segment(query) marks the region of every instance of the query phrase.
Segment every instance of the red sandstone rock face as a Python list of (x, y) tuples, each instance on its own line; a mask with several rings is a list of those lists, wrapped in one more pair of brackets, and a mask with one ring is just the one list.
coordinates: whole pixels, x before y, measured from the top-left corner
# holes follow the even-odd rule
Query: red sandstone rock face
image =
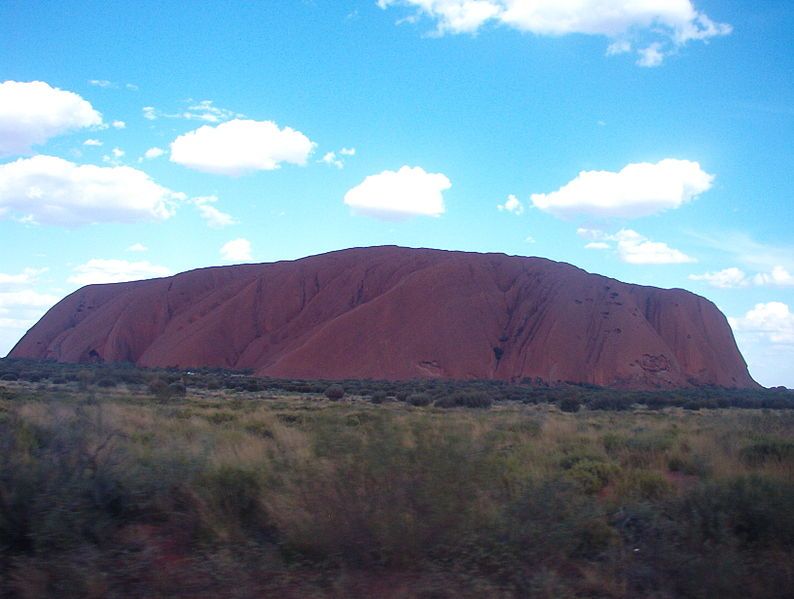
[(545, 259), (393, 247), (374, 247), (339, 251), (290, 262), (208, 268), (155, 280), (83, 287), (54, 306), (13, 349), (10, 356), (80, 362), (96, 360), (133, 362), (141, 366), (253, 368), (257, 374), (277, 377), (407, 379), (432, 377), (519, 380), (525, 377), (635, 388), (696, 386), (755, 387), (723, 314), (710, 301), (688, 292), (630, 285)]

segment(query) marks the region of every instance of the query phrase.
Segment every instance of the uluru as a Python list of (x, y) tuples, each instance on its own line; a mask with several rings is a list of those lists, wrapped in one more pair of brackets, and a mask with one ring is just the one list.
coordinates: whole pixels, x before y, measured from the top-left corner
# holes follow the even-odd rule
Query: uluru
[(757, 387), (738, 349), (726, 317), (707, 299), (683, 290), (632, 285), (543, 258), (384, 246), (342, 250), (292, 261), (203, 268), (164, 278), (83, 287), (58, 303), (16, 344), (9, 356), (70, 362), (130, 362), (143, 367), (217, 367), (252, 370), (256, 375), (310, 379), (370, 378), (395, 380), (425, 378), (522, 380), (579, 383), (621, 388), (649, 389), (712, 385), (733, 388)]

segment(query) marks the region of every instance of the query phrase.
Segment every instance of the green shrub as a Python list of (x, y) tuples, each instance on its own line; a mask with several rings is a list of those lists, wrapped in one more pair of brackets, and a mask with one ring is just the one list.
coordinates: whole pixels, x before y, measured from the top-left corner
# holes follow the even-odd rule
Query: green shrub
[(436, 399), (435, 404), (436, 407), (447, 408), (461, 407), (486, 409), (491, 407), (493, 401), (488, 395), (483, 392), (478, 392), (454, 392)]
[(168, 385), (169, 392), (169, 396), (173, 397), (174, 396), (185, 396), (187, 391), (185, 385), (180, 382), (173, 382)]
[(249, 392), (257, 392), (261, 391), (261, 387), (259, 382), (254, 379), (250, 379), (245, 384), (244, 389)]
[(385, 401), (387, 397), (387, 393), (384, 391), (375, 391), (372, 395), (370, 401), (374, 404), (380, 404)]
[(254, 471), (232, 466), (222, 466), (217, 469), (203, 473), (197, 482), (209, 506), (211, 514), (202, 521), (204, 531), (214, 536), (231, 537), (256, 536), (269, 533), (269, 523), (266, 510), (261, 499), (262, 489), (260, 477)]
[(580, 408), (581, 404), (579, 400), (575, 397), (565, 397), (560, 401), (559, 406), (561, 411), (569, 413), (573, 413), (577, 412)]
[(324, 394), (329, 400), (333, 401), (337, 401), (342, 399), (345, 395), (345, 390), (341, 385), (337, 384), (332, 384), (325, 389)]
[(611, 480), (620, 469), (615, 465), (598, 459), (583, 459), (570, 467), (566, 474), (579, 485), (585, 493), (597, 493), (607, 486)]
[(147, 392), (152, 395), (161, 400), (165, 400), (170, 398), (172, 394), (172, 391), (168, 382), (161, 378), (155, 378), (150, 380), (147, 386)]
[(794, 483), (756, 475), (751, 475), (724, 481), (715, 481), (697, 488), (682, 498), (679, 507), (680, 515), (688, 520), (688, 528), (692, 534), (698, 535), (697, 542), (724, 543), (737, 539), (745, 548), (774, 547), (793, 549), (794, 543)]
[(741, 450), (740, 456), (743, 461), (751, 465), (758, 465), (770, 461), (779, 462), (790, 461), (794, 461), (794, 440), (771, 438), (759, 438)]
[(679, 472), (686, 475), (706, 476), (709, 472), (710, 468), (707, 462), (702, 457), (690, 455), (685, 455), (679, 452), (671, 455), (668, 461), (668, 469), (672, 472)]
[(426, 406), (430, 404), (432, 400), (430, 396), (426, 393), (415, 393), (407, 396), (407, 402), (414, 406)]
[(622, 478), (618, 485), (618, 493), (620, 497), (644, 500), (659, 500), (671, 493), (673, 489), (672, 485), (661, 473), (648, 470), (630, 470), (628, 475)]

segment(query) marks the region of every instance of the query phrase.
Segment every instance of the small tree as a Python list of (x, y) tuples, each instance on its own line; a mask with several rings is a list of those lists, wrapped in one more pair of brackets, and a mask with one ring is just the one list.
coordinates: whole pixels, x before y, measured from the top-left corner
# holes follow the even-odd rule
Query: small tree
[(329, 400), (333, 401), (337, 401), (341, 399), (345, 396), (345, 391), (341, 385), (336, 384), (332, 384), (325, 390), (324, 394)]
[(147, 387), (148, 393), (156, 397), (161, 400), (166, 400), (170, 398), (172, 394), (172, 391), (168, 382), (160, 377), (150, 380)]
[(568, 395), (561, 400), (559, 404), (560, 410), (564, 412), (573, 413), (577, 412), (580, 408), (581, 404), (578, 398), (574, 395)]

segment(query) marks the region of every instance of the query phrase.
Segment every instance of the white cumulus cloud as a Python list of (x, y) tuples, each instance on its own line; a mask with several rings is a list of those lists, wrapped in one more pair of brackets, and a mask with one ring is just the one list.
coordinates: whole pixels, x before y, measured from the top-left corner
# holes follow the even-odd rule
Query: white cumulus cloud
[(781, 302), (774, 301), (766, 303), (758, 303), (742, 317), (729, 317), (729, 322), (736, 333), (748, 333), (767, 340), (776, 344), (794, 344), (794, 315), (787, 304)]
[(126, 251), (139, 253), (148, 251), (148, 247), (143, 244), (138, 242), (133, 244), (126, 249), (128, 250)]
[(216, 196), (193, 197), (192, 201), (197, 208), (202, 219), (212, 228), (222, 228), (238, 222), (229, 214), (223, 212), (212, 205), (219, 200)]
[(103, 145), (103, 142), (97, 139), (86, 139), (83, 143), (83, 145), (88, 146), (94, 146), (98, 147)]
[(618, 172), (604, 171), (582, 171), (578, 176), (556, 191), (547, 194), (539, 193), (530, 195), (533, 206), (562, 218), (583, 214), (598, 217), (637, 217), (649, 215), (676, 208), (711, 188), (714, 176), (704, 171), (697, 162), (674, 159), (665, 159), (657, 163), (634, 163), (626, 166)]
[(757, 286), (772, 286), (783, 287), (794, 286), (794, 276), (784, 267), (779, 265), (774, 267), (768, 272), (760, 272), (751, 277), (737, 267), (728, 268), (717, 272), (709, 272), (699, 275), (694, 274), (689, 276), (690, 280), (707, 282), (711, 286), (719, 288), (729, 288), (746, 287), (752, 283)]
[(112, 122), (112, 127), (116, 128), (117, 129), (122, 129), (126, 128), (126, 123), (120, 120), (116, 120)]
[(344, 162), (338, 158), (335, 152), (330, 151), (325, 154), (322, 157), (318, 162), (333, 166), (339, 169), (344, 168)]
[(233, 262), (248, 261), (252, 260), (252, 246), (249, 240), (242, 238), (237, 238), (226, 243), (221, 247), (220, 252), (222, 259), (229, 262)]
[(504, 211), (512, 213), (516, 215), (521, 215), (524, 211), (524, 206), (516, 196), (512, 194), (509, 194), (504, 204), (497, 205), (498, 211)]
[(39, 155), (31, 158), (22, 158), (10, 163), (0, 164), (0, 217), (15, 214), (37, 223), (70, 226), (100, 222), (129, 222), (167, 219), (174, 214), (174, 202), (183, 196), (157, 184), (143, 171), (124, 166), (102, 167), (91, 165), (79, 165), (57, 157)]
[(423, 15), (436, 21), (437, 34), (473, 33), (489, 23), (504, 25), (517, 30), (545, 36), (559, 36), (569, 34), (581, 34), (607, 37), (610, 42), (607, 53), (611, 55), (630, 52), (634, 40), (645, 45), (638, 52), (637, 63), (643, 66), (657, 66), (664, 58), (689, 41), (702, 40), (729, 34), (732, 30), (731, 25), (713, 22), (706, 14), (697, 10), (691, 0), (378, 0), (378, 5), (384, 9), (396, 5), (411, 7), (416, 10), (411, 20), (416, 20), (416, 15)]
[(28, 267), (17, 273), (0, 273), (0, 356), (5, 355), (13, 346), (25, 331), (31, 327), (42, 315), (46, 310), (57, 302), (60, 298), (54, 295), (35, 290), (32, 286), (36, 284), (40, 275), (48, 270), (44, 268), (32, 268)]
[(358, 185), (350, 189), (344, 196), (344, 203), (350, 207), (354, 213), (390, 220), (398, 220), (416, 216), (439, 216), (445, 212), (443, 192), (451, 188), (451, 181), (442, 173), (428, 173), (420, 167), (411, 167), (406, 165), (395, 171), (386, 170), (378, 174), (368, 176)]
[(19, 331), (24, 331), (31, 327), (43, 314), (45, 310), (54, 305), (61, 298), (51, 294), (38, 292), (32, 289), (18, 289), (11, 291), (0, 291), (0, 344), (8, 346), (0, 349), (7, 351), (20, 336)]
[(713, 287), (726, 289), (731, 288), (745, 287), (750, 283), (745, 272), (740, 269), (735, 267), (731, 267), (715, 272), (708, 272), (698, 275), (697, 274), (689, 275), (689, 279), (695, 281), (703, 281)]
[(0, 273), (0, 291), (6, 291), (15, 289), (19, 287), (34, 284), (40, 275), (48, 270), (45, 268), (26, 268), (16, 274)]
[(782, 286), (794, 286), (794, 276), (787, 269), (782, 266), (776, 266), (768, 273), (758, 273), (753, 278), (753, 282), (757, 285)]
[(788, 304), (780, 301), (771, 301), (764, 303), (758, 303), (743, 315), (728, 318), (742, 352), (755, 379), (765, 385), (785, 385), (794, 389), (794, 371), (791, 366), (794, 362), (794, 314)]
[(636, 64), (643, 67), (655, 67), (661, 65), (665, 57), (661, 43), (655, 42), (644, 48), (638, 50), (638, 57)]
[(165, 154), (164, 150), (158, 147), (152, 147), (145, 151), (143, 158), (150, 160), (155, 159)]
[(353, 157), (356, 153), (356, 149), (343, 147), (338, 152), (330, 151), (326, 152), (318, 162), (333, 166), (339, 169), (343, 169), (345, 165), (345, 158)]
[(618, 254), (621, 260), (630, 264), (671, 264), (695, 262), (695, 259), (676, 249), (671, 248), (665, 243), (652, 241), (631, 229), (623, 229), (614, 235), (617, 245)]
[(621, 261), (631, 264), (672, 264), (696, 262), (695, 259), (676, 249), (672, 248), (665, 243), (653, 241), (631, 229), (622, 229), (612, 235), (600, 230), (579, 227), (576, 234), (589, 241), (584, 248), (594, 250), (605, 250), (615, 248)]
[(42, 81), (23, 82), (13, 81), (0, 82), (0, 156), (10, 156), (30, 153), (32, 146), (42, 144), (53, 137), (77, 129), (102, 125), (102, 117), (90, 103), (75, 93), (55, 88)]
[(68, 282), (79, 285), (114, 283), (161, 277), (170, 275), (171, 271), (166, 267), (153, 264), (147, 261), (130, 262), (125, 260), (111, 259), (92, 259), (87, 262), (73, 268), (74, 274), (68, 278)]
[(608, 243), (604, 242), (593, 241), (586, 244), (584, 249), (597, 250), (603, 250), (610, 249), (611, 246)]
[(503, 10), (504, 1), (499, 0), (378, 0), (378, 5), (385, 9), (392, 5), (403, 5), (416, 7), (421, 13), (437, 20), (438, 33), (469, 33), (474, 32), (490, 20), (499, 17)]
[(289, 127), (279, 128), (277, 124), (271, 121), (260, 121), (235, 119), (215, 126), (206, 125), (178, 137), (171, 143), (171, 161), (193, 169), (205, 172), (235, 176), (258, 170), (273, 170), (279, 168), (282, 163), (305, 165), (316, 144), (302, 133)]

